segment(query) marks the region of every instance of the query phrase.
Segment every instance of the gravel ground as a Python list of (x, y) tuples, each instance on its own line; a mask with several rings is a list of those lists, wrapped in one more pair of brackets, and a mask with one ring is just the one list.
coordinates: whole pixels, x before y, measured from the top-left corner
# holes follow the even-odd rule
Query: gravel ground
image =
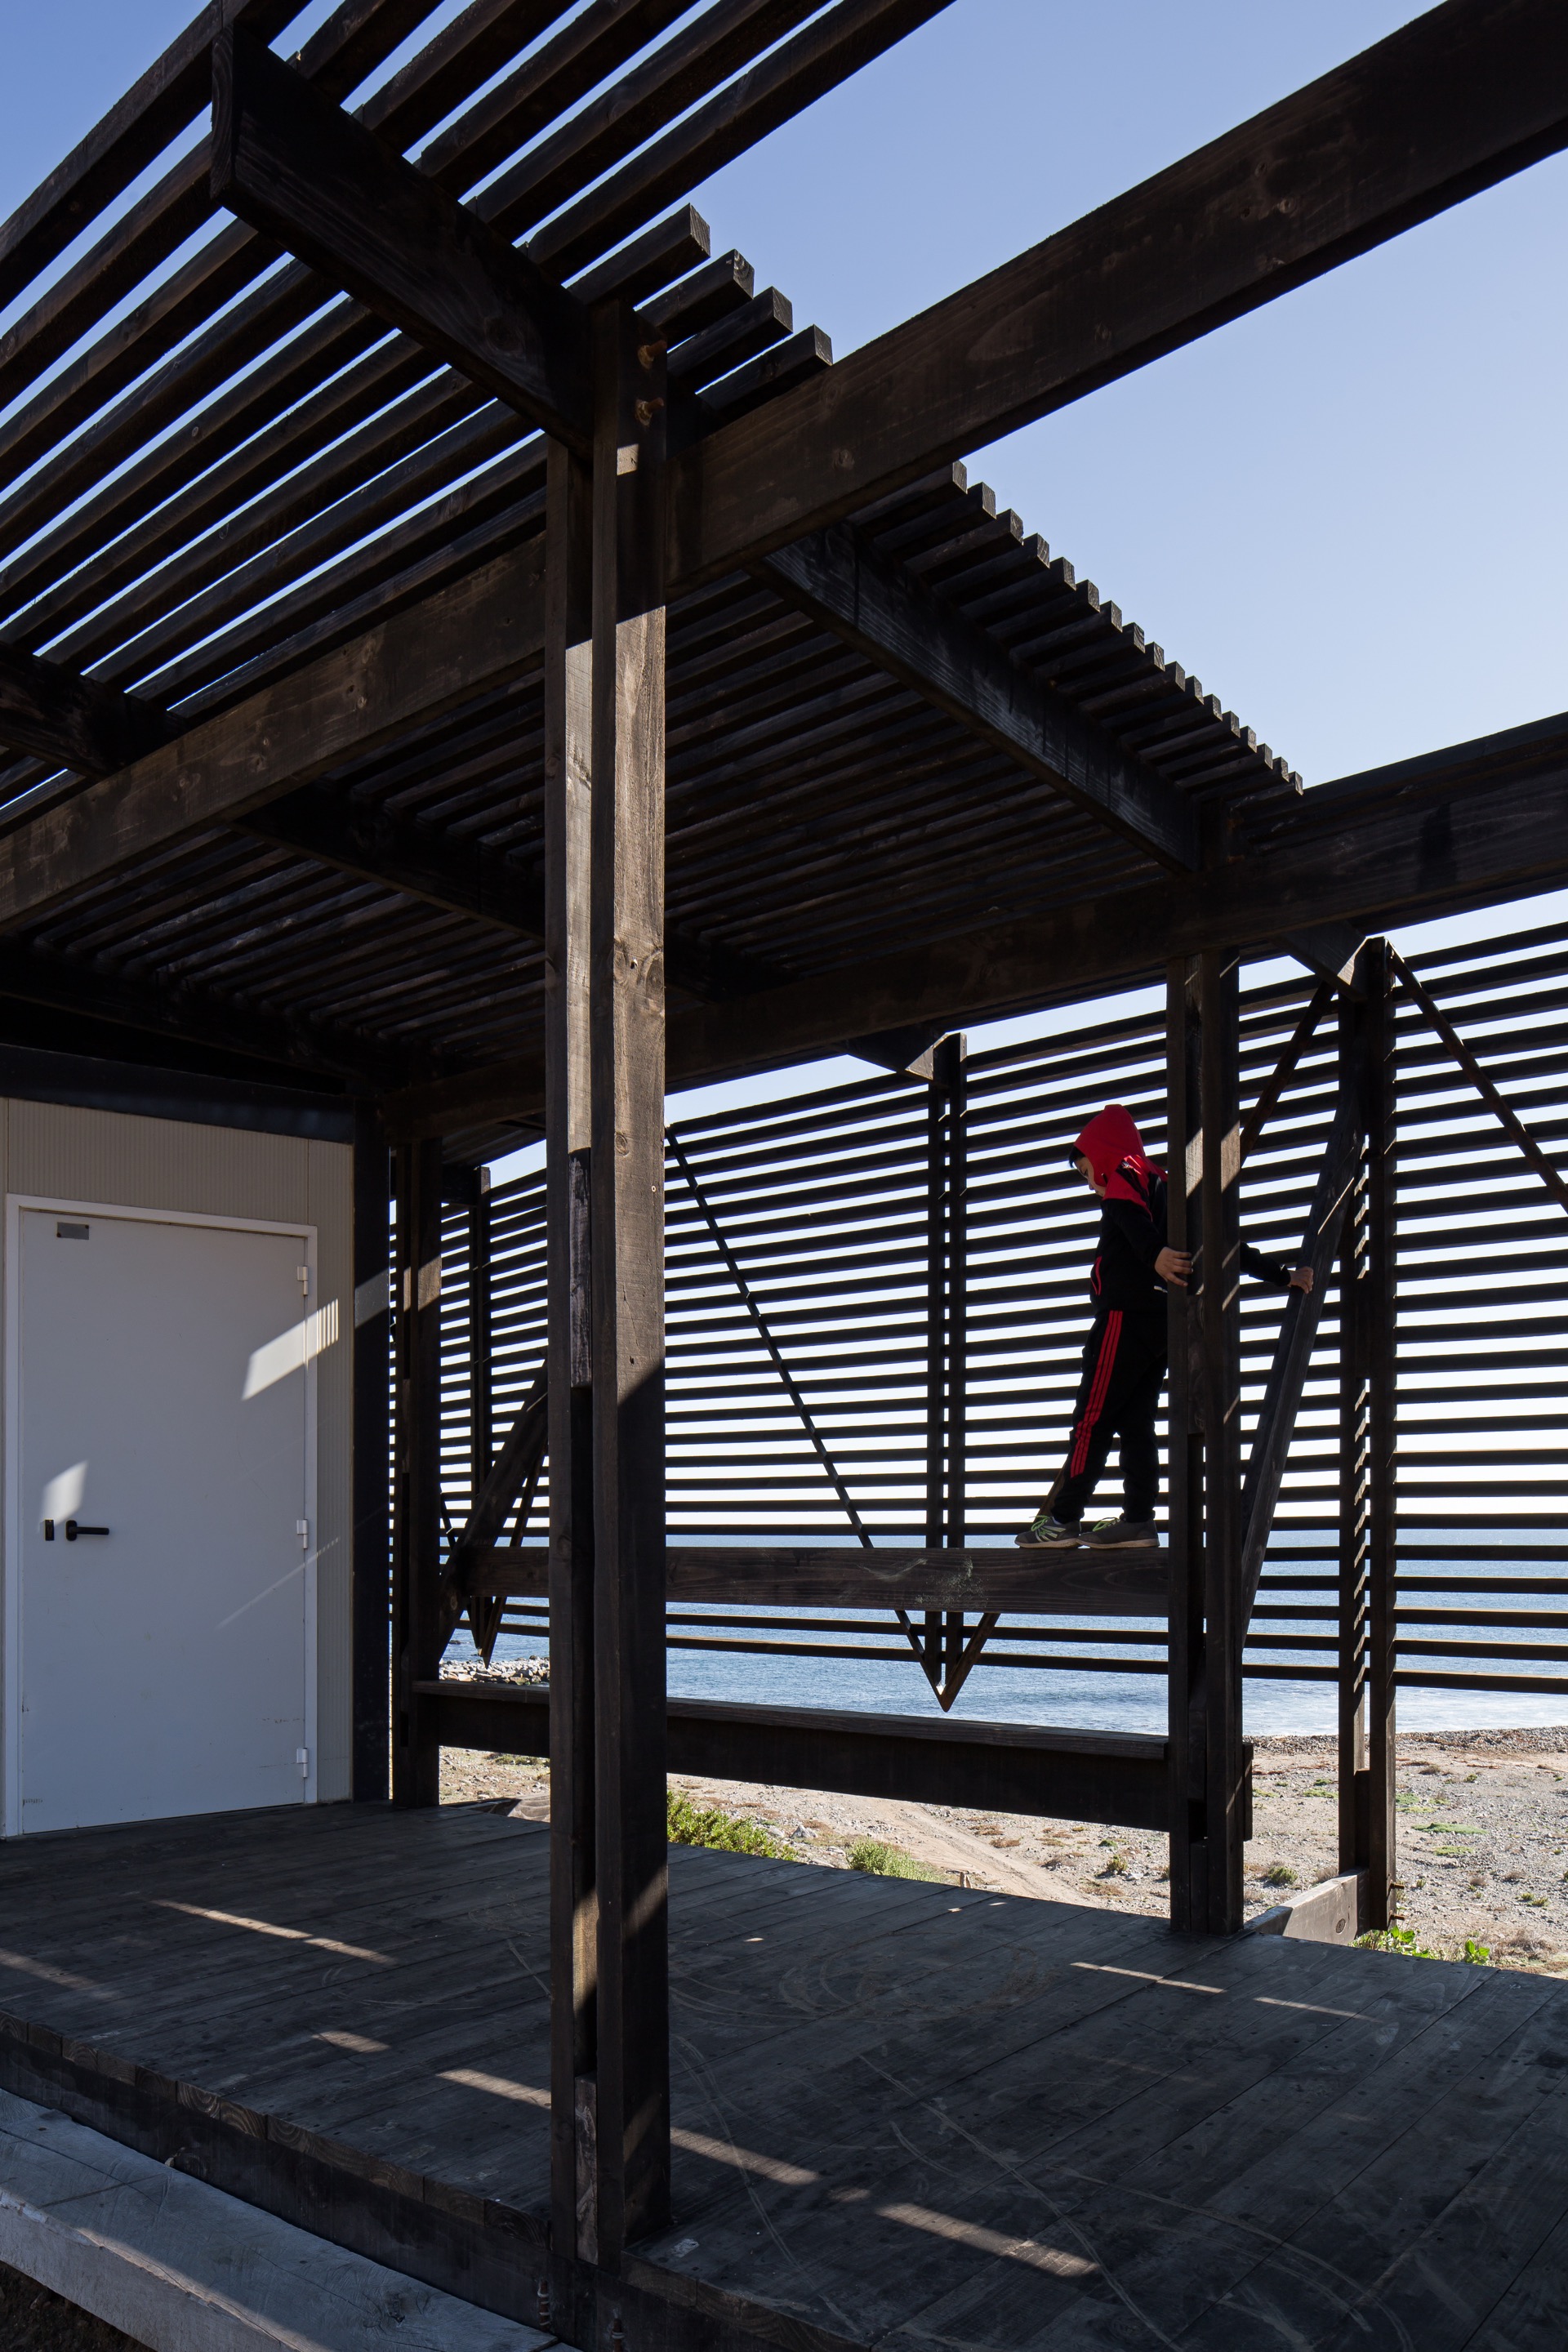
[[(1398, 1741), (1397, 1800), (1402, 1920), (1422, 1946), (1443, 1957), (1461, 1957), (1467, 1939), (1486, 1946), (1498, 1964), (1568, 1977), (1568, 1727), (1410, 1736)], [(1164, 1839), (1149, 1832), (794, 1790), (679, 1777), (672, 1782), (700, 1802), (763, 1821), (805, 1861), (843, 1869), (854, 1840), (869, 1836), (897, 1846), (946, 1878), (975, 1886), (1163, 1916), (1167, 1904)], [(1296, 1735), (1255, 1741), (1254, 1836), (1247, 1849), (1247, 1908), (1249, 1916), (1337, 1872), (1335, 1759), (1332, 1742)], [(443, 1801), (511, 1800), (534, 1818), (547, 1814), (548, 1769), (525, 1760), (447, 1750), (443, 1758)], [(528, 1661), (527, 1680), (542, 1678), (542, 1662)]]

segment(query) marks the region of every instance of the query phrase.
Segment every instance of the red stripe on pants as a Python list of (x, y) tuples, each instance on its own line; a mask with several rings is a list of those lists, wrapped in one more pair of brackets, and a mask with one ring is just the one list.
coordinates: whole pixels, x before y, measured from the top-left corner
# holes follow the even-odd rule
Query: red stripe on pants
[(1111, 1310), (1108, 1315), (1090, 1391), (1083, 1417), (1078, 1424), (1068, 1466), (1069, 1476), (1079, 1476), (1087, 1467), (1092, 1429), (1100, 1415), (1112, 1372), (1121, 1332), (1122, 1318), (1121, 1310)]

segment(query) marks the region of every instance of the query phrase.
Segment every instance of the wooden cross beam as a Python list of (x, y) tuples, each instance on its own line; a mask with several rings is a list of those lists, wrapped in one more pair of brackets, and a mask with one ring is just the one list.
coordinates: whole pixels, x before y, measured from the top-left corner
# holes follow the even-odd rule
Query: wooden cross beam
[(231, 28), (219, 35), (213, 50), (212, 195), (395, 325), (404, 329), (531, 421), (582, 453), (592, 446), (588, 312), (533, 262), (245, 33)]
[[(1163, 960), (1220, 942), (1274, 944), (1296, 923), (1359, 919), (1366, 924), (1504, 901), (1568, 877), (1568, 713), (1318, 789), (1272, 828), (1266, 845), (1193, 877), (1156, 881), (849, 966), (730, 1004), (689, 1008), (670, 1016), (668, 1062), (671, 1083), (688, 1086), (853, 1048), (855, 1039), (906, 1024), (953, 1025), (963, 1020), (1029, 1011), (1054, 999), (1147, 976)], [(542, 1080), (537, 1057), (522, 1054), (504, 1064), (405, 1091), (388, 1111), (400, 1122), (467, 1124), (493, 1111), (537, 1108)]]
[(841, 523), (779, 550), (752, 568), (766, 585), (984, 740), (1005, 753), (1170, 869), (1193, 870), (1200, 864), (1199, 829), (1195, 811), (1168, 782), (1131, 756), (1066, 699), (1027, 675), (986, 632), (880, 557), (854, 527)]
[(164, 1037), (176, 1038), (267, 1064), (337, 1077), (362, 1093), (374, 1094), (407, 1078), (405, 1060), (370, 1038), (329, 1022), (280, 1015), (237, 1004), (208, 988), (168, 987), (143, 977), (110, 973), (11, 941), (0, 941), (0, 996)]
[[(524, 673), (536, 663), (542, 640), (543, 545), (532, 541), (226, 710), (203, 719), (173, 740), (39, 814), (0, 842), (0, 929), (34, 916), (96, 879), (214, 824), (232, 824), (353, 756), (363, 757), (408, 728)], [(0, 740), (8, 740), (8, 721), (0, 714)]]
[(671, 461), (669, 580), (674, 595), (822, 527), (1237, 319), (1568, 144), (1568, 20), (1558, 0), (1447, 0), (1369, 49), (756, 412), (697, 442)]
[[(488, 922), (514, 934), (542, 942), (546, 932), (544, 883), (536, 871), (479, 844), (357, 803), (326, 787), (310, 785), (252, 811), (237, 821), (239, 830), (293, 848), (344, 871), (388, 885), (412, 898)], [(666, 969), (670, 983), (702, 1000), (721, 1000), (757, 992), (778, 983), (775, 969), (718, 945), (674, 932), (667, 937)]]
[(1306, 924), (1358, 920), (1370, 929), (1394, 920), (1506, 901), (1568, 877), (1568, 713), (1317, 789), (1270, 826), (1266, 841), (1189, 878), (1153, 880), (794, 982), (734, 1007), (706, 1007), (672, 1017), (669, 1042), (671, 1076), (689, 1084), (840, 1050), (854, 1035), (928, 1019), (948, 1024), (1027, 1010), (1067, 992), (1145, 976), (1163, 960), (1218, 943), (1274, 944)]

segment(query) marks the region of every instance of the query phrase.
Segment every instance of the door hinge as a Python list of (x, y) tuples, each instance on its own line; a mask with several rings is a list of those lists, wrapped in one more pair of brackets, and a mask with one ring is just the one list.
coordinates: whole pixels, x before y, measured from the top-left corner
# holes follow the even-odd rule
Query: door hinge
[(307, 1748), (301, 1747), (297, 1749), (296, 1759), (300, 1770), (301, 1778), (308, 1779), (310, 1770), (310, 1753)]
[(300, 1265), (296, 1271), (302, 1295), (308, 1297), (310, 1286), (310, 1269), (308, 1265)]
[(309, 1549), (310, 1522), (306, 1518), (300, 1518), (296, 1524), (296, 1531), (300, 1540), (302, 1550)]

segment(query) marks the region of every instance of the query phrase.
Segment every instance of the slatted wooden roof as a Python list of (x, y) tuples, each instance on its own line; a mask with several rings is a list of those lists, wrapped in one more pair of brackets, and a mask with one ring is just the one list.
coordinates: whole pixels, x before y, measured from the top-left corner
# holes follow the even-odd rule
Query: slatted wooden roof
[[(296, 48), (293, 0), (217, 0), (0, 233), (0, 833), (54, 846), (106, 822), (85, 785), (232, 713), (239, 758), (297, 701), (360, 692), (355, 647), (389, 643), (395, 666), (463, 621), (542, 577), (545, 442), (522, 415), (214, 202), (208, 124), (215, 31), (269, 43), (298, 76), (584, 302), (620, 293), (669, 352), (671, 448), (692, 448), (775, 406), (795, 432), (803, 392), (833, 371), (828, 337), (711, 237), (686, 198), (713, 171), (941, 9), (946, 0), (479, 0), (426, 37), (427, 0), (346, 0)], [(737, 572), (695, 558), (670, 608), (668, 976), (677, 1016), (994, 937), (1121, 905), (1228, 849), (1283, 839), (1300, 810), (1300, 779), (1229, 710), (952, 462), (909, 478), (889, 494), (846, 507), (812, 544), (771, 542)], [(515, 659), (452, 657), (396, 721), (207, 830), (171, 822), (73, 888), (1, 897), (0, 992), (58, 1019), (53, 1043), (108, 1022), (150, 1055), (160, 1038), (247, 1056), (258, 1072), (381, 1091), (539, 1053), (542, 996), (542, 708), (537, 637), (521, 630)], [(1548, 130), (1492, 131), (1490, 177), (1561, 142), (1560, 106)], [(1481, 183), (1475, 163), (1436, 159), (1427, 210)], [(489, 1118), (455, 1139), (476, 1152), (507, 1132)], [(1377, 198), (1394, 226), (1414, 215), (1408, 192)]]

